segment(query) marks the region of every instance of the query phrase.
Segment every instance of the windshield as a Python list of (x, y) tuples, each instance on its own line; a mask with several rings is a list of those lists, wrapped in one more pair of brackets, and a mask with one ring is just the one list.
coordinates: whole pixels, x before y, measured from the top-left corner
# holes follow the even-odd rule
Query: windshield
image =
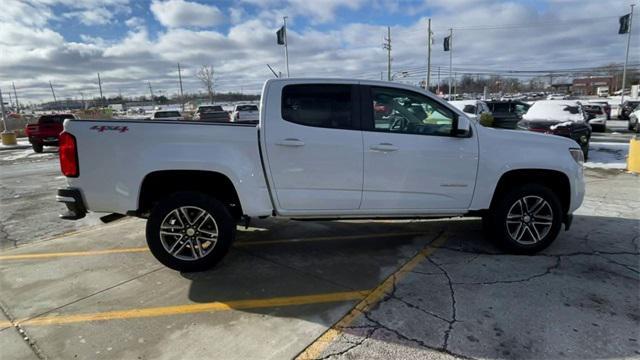
[(63, 123), (65, 119), (73, 118), (73, 115), (69, 114), (57, 114), (55, 115), (45, 115), (41, 116), (38, 122), (40, 124), (61, 124)]
[(258, 107), (255, 105), (241, 105), (237, 106), (237, 111), (258, 111)]

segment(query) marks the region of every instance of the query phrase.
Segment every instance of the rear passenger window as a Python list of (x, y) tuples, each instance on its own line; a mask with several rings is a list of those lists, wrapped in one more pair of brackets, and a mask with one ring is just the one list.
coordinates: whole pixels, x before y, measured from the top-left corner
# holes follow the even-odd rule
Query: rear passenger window
[(284, 120), (294, 123), (309, 126), (329, 128), (349, 129), (353, 129), (352, 118), (352, 85), (314, 84), (316, 85), (305, 84), (307, 85), (288, 85), (283, 88), (282, 95), (281, 113)]

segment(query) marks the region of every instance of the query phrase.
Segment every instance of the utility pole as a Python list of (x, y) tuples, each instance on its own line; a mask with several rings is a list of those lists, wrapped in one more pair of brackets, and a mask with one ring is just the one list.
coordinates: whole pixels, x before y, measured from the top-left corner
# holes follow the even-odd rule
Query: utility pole
[(50, 87), (54, 100), (54, 104), (57, 109), (58, 105), (56, 97), (51, 81), (49, 81)]
[(5, 113), (4, 102), (2, 96), (2, 92), (0, 88), (0, 108), (1, 114), (0, 114), (2, 122), (3, 122), (3, 133), (8, 131), (6, 123)]
[(17, 113), (20, 113), (20, 109), (19, 105), (18, 98), (15, 85), (13, 81), (12, 84), (12, 85), (14, 92), (14, 96), (16, 104), (16, 109)]
[(454, 72), (453, 88), (454, 92), (453, 91), (454, 95), (454, 100), (455, 98), (457, 93), (456, 89), (457, 91), (457, 83), (456, 85), (457, 79), (457, 73)]
[(84, 101), (84, 96), (83, 92), (80, 92), (82, 104), (82, 110), (86, 110), (85, 99)]
[(449, 95), (449, 100), (451, 100), (452, 82), (452, 62), (453, 42), (453, 31), (451, 27), (450, 29), (449, 42), (449, 53), (450, 57), (449, 66), (449, 87), (448, 91)]
[(290, 76), (289, 67), (288, 48), (287, 30), (286, 19), (287, 21), (287, 16), (283, 16), (284, 28), (284, 37), (285, 55), (285, 59), (286, 65), (287, 75), (288, 79)]
[(440, 66), (438, 67), (437, 84), (437, 94), (440, 94)]
[(152, 87), (150, 81), (148, 81), (148, 85), (151, 97), (151, 103), (155, 105), (154, 98)]
[(622, 85), (621, 94), (621, 100), (620, 104), (624, 103), (624, 95), (626, 79), (626, 70), (628, 62), (629, 51), (631, 34), (632, 30), (632, 24), (634, 9), (635, 4), (631, 4), (631, 10), (629, 22), (629, 27), (627, 35), (627, 43), (626, 50), (625, 61), (623, 69)]
[(10, 90), (8, 93), (9, 95), (9, 105), (11, 109), (13, 106), (13, 102)]
[(391, 35), (390, 26), (386, 27), (388, 28), (387, 36), (384, 40), (383, 48), (387, 50), (388, 56), (387, 72), (388, 74), (388, 81), (391, 81)]
[(431, 18), (429, 18), (428, 21), (428, 29), (427, 46), (428, 50), (427, 61), (427, 70), (425, 88), (427, 91), (429, 88), (430, 83), (431, 65), (431, 49), (432, 41), (431, 22)]
[(184, 104), (183, 87), (181, 75), (181, 70), (179, 62), (178, 65), (178, 71), (180, 88), (181, 106), (182, 111), (184, 112)]
[(100, 94), (100, 102), (103, 108), (105, 106), (103, 94), (102, 90), (100, 74), (98, 73), (97, 72), (98, 77), (98, 81)]

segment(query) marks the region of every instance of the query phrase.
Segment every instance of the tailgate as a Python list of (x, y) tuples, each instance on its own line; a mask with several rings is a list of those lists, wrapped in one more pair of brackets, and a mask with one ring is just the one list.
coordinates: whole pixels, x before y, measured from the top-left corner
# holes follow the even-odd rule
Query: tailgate
[(60, 124), (31, 124), (26, 126), (26, 131), (27, 135), (31, 137), (58, 137), (63, 130), (63, 126)]

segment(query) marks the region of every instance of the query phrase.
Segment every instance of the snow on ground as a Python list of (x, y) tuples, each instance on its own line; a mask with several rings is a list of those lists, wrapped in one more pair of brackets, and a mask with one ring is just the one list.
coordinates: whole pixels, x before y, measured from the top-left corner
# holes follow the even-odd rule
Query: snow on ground
[[(30, 148), (26, 149), (23, 149), (15, 151), (8, 151), (0, 153), (0, 161), (12, 161), (28, 159), (37, 159), (49, 157), (53, 157), (57, 156), (57, 152), (52, 152), (36, 153)], [(6, 156), (2, 153), (7, 153)]]
[(629, 150), (629, 143), (591, 143), (589, 150), (589, 157), (588, 161), (584, 163), (584, 167), (589, 168), (616, 169), (626, 169), (626, 161)]
[[(27, 138), (18, 138), (17, 141), (17, 146), (31, 146)], [(16, 147), (16, 145), (4, 145), (0, 143), (0, 148), (11, 148)]]

